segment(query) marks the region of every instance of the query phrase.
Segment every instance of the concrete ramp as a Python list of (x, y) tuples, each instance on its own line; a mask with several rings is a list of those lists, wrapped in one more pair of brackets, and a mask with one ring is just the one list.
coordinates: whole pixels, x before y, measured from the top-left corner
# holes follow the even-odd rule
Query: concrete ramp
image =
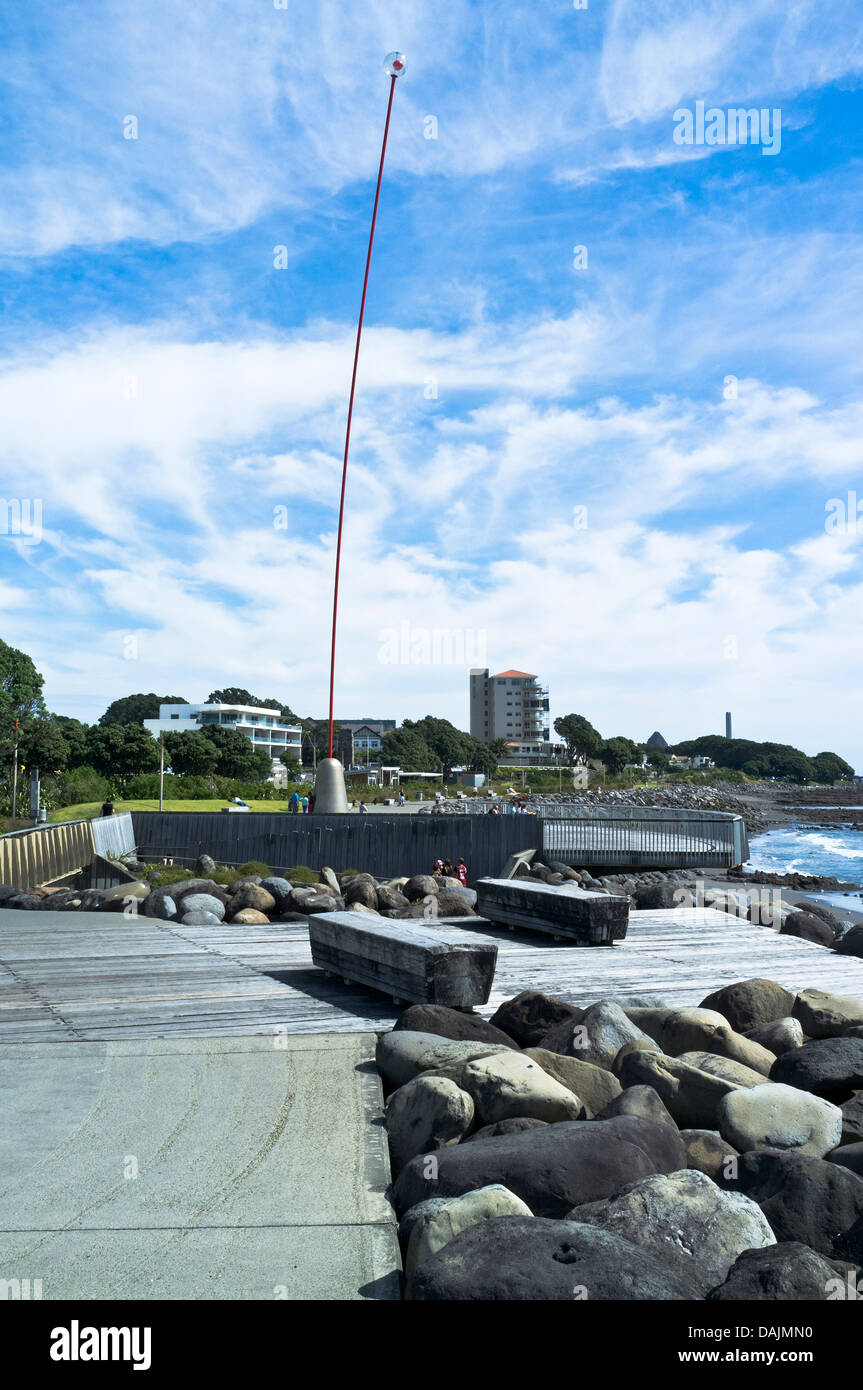
[(0, 1279), (40, 1281), (42, 1299), (393, 1299), (399, 1296), (400, 1259), (394, 1217), (385, 1195), (390, 1175), (372, 1033), (330, 1035), (3, 1044), (0, 1048), (0, 1106), (4, 1118), (0, 1149)]

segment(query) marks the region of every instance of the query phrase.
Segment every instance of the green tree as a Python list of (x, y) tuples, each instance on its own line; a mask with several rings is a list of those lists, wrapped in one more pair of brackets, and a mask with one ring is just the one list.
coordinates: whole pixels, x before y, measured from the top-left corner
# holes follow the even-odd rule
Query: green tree
[(627, 763), (634, 761), (637, 751), (637, 747), (632, 741), (622, 737), (616, 737), (602, 742), (598, 755), (610, 774), (616, 774), (621, 772)]
[(95, 770), (110, 781), (122, 788), (131, 777), (141, 773), (159, 770), (159, 744), (146, 729), (133, 723), (126, 726), (114, 723), (106, 725), (97, 724), (90, 729), (88, 737), (88, 761)]
[(301, 761), (293, 754), (283, 752), (280, 756), (280, 760), (287, 769), (289, 780), (296, 782), (299, 780), (301, 773)]
[(647, 761), (649, 765), (660, 770), (667, 768), (669, 764), (669, 758), (664, 751), (658, 748), (652, 748), (647, 750)]
[(182, 697), (168, 695), (160, 696), (152, 693), (146, 694), (139, 693), (115, 699), (98, 721), (101, 726), (140, 724), (146, 719), (158, 718), (160, 704), (185, 704), (189, 703)]
[(597, 757), (602, 743), (601, 735), (584, 716), (575, 713), (555, 718), (554, 725), (555, 731), (566, 743), (569, 760), (573, 762), (578, 758), (585, 760)]
[(223, 777), (260, 781), (270, 774), (271, 762), (269, 754), (259, 749), (255, 749), (247, 736), (239, 731), (218, 725), (206, 725), (206, 739), (215, 745), (218, 755), (216, 774)]
[(219, 765), (220, 753), (214, 742), (202, 732), (186, 731), (177, 733), (165, 732), (164, 739), (166, 764), (170, 766), (175, 774), (183, 776), (212, 776)]
[(818, 782), (832, 783), (845, 779), (854, 775), (854, 769), (836, 753), (829, 751), (823, 751), (815, 756), (812, 760)]
[(63, 715), (56, 715), (55, 721), (66, 744), (68, 750), (65, 767), (71, 769), (86, 765), (87, 753), (88, 725), (72, 717)]

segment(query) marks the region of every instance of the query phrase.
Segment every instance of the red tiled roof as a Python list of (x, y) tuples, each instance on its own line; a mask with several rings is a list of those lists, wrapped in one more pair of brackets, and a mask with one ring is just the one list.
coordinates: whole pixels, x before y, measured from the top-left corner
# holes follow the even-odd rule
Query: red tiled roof
[(509, 677), (518, 677), (535, 678), (535, 673), (528, 673), (521, 671), (512, 669), (498, 673), (493, 679)]

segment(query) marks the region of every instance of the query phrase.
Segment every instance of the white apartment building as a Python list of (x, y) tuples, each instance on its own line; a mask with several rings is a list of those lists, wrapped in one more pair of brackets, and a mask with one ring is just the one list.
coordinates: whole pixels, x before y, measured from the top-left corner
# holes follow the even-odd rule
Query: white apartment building
[(490, 676), (488, 669), (470, 669), (470, 731), (472, 736), (488, 744), (499, 738), (512, 742), (536, 744), (549, 741), (549, 690), (541, 685), (536, 675), (512, 669)]
[(280, 710), (248, 706), (213, 703), (199, 704), (161, 704), (158, 719), (143, 720), (144, 725), (157, 739), (164, 731), (176, 733), (206, 731), (207, 726), (216, 724), (245, 734), (256, 748), (267, 752), (275, 760), (285, 751), (301, 759), (301, 726), (283, 723)]

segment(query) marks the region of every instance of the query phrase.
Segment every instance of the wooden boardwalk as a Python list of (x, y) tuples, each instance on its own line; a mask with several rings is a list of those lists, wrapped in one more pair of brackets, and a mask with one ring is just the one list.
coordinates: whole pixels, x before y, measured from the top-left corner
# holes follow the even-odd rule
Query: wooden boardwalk
[[(307, 929), (301, 925), (185, 927), (144, 918), (126, 919), (116, 914), (0, 911), (0, 1043), (175, 1037), (247, 1036), (253, 1034), (354, 1032), (389, 1028), (399, 1012), (384, 995), (326, 978), (311, 962)], [(497, 942), (500, 954), (491, 998), (481, 1012), (488, 1017), (502, 1000), (528, 987), (583, 1004), (611, 995), (658, 994), (674, 1005), (694, 1005), (725, 982), (764, 975), (793, 990), (816, 987), (863, 998), (863, 963), (711, 909), (633, 912), (626, 940), (611, 947), (584, 948), (485, 924), (475, 929), (478, 939)]]

